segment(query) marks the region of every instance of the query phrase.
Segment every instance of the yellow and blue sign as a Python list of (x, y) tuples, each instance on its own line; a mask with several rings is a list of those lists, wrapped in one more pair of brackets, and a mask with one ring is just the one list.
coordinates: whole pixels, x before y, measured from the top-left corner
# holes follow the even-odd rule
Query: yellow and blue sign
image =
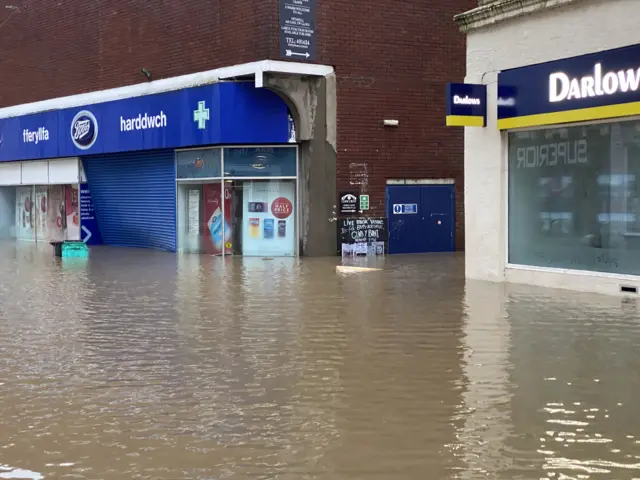
[(99, 154), (222, 144), (286, 144), (291, 140), (292, 123), (287, 104), (275, 93), (263, 88), (255, 88), (251, 82), (225, 82), (174, 91), (16, 117), (0, 119), (0, 161), (10, 161), (94, 155)]
[(615, 118), (640, 114), (640, 44), (626, 47), (524, 67), (507, 70), (500, 73), (498, 79), (498, 129), (507, 129)]
[(453, 126), (485, 127), (486, 123), (486, 86), (484, 85), (457, 83), (447, 83), (446, 100), (446, 126)]

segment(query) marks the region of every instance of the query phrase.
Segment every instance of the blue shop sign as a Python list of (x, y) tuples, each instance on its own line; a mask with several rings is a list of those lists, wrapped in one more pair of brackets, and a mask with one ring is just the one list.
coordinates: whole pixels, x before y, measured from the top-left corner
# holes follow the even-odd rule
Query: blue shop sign
[(486, 86), (484, 85), (457, 83), (448, 83), (446, 93), (446, 126), (459, 126), (482, 127), (486, 126)]
[(292, 122), (287, 105), (278, 95), (268, 89), (256, 88), (249, 82), (228, 82), (72, 108), (50, 111), (18, 117), (0, 119), (0, 161), (7, 161), (67, 157), (131, 151), (223, 144), (280, 144), (290, 142), (293, 132)]
[(88, 245), (99, 245), (103, 244), (101, 233), (98, 224), (95, 213), (95, 209), (93, 203), (88, 183), (82, 183), (80, 186), (80, 210), (81, 232), (81, 238), (84, 243)]
[(498, 75), (498, 128), (505, 129), (585, 121), (628, 116), (640, 114), (640, 44), (621, 48), (504, 71)]

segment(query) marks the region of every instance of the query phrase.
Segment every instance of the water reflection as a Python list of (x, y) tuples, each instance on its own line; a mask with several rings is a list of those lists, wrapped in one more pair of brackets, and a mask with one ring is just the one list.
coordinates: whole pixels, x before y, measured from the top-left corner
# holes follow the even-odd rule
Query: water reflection
[[(634, 412), (634, 399), (640, 391), (640, 377), (635, 373), (640, 365), (640, 355), (635, 347), (640, 334), (636, 303), (609, 297), (602, 297), (512, 285), (488, 286), (467, 281), (466, 298), (468, 318), (466, 342), (479, 362), (468, 361), (465, 365), (469, 386), (465, 396), (464, 427), (459, 430), (466, 467), (458, 478), (489, 478), (592, 479), (606, 478), (631, 479), (640, 477), (640, 453), (636, 439), (640, 425)], [(477, 392), (469, 399), (469, 392)]]
[(184, 256), (137, 250), (96, 249), (88, 260), (59, 261), (45, 248), (0, 244), (0, 388), (0, 478), (230, 478), (327, 479), (632, 478), (640, 476), (639, 437), (633, 399), (640, 391), (636, 345), (640, 336), (636, 306), (616, 299), (498, 284), (464, 281), (462, 256), (405, 257), (347, 261), (373, 270), (355, 273), (335, 271), (340, 259), (278, 259)]

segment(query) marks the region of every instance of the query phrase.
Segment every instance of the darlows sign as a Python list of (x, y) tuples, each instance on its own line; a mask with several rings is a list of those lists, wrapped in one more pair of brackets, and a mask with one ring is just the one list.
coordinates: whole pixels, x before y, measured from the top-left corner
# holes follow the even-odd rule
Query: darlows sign
[(498, 97), (498, 128), (504, 129), (575, 122), (628, 116), (640, 114), (640, 44), (618, 49), (504, 71), (499, 74)]
[(446, 99), (446, 126), (459, 126), (482, 127), (486, 126), (486, 87), (481, 85), (454, 83), (447, 84)]
[(549, 101), (553, 103), (567, 100), (591, 98), (607, 95), (615, 95), (618, 93), (637, 92), (640, 85), (640, 68), (636, 68), (614, 72), (606, 72), (603, 76), (602, 65), (598, 62), (594, 67), (594, 71), (592, 75), (587, 75), (580, 78), (572, 78), (564, 72), (558, 72), (550, 75), (549, 94)]

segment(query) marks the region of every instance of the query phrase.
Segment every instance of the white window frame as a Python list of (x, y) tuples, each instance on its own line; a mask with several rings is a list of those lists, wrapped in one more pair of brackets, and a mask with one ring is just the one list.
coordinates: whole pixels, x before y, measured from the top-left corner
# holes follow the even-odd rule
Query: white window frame
[[(224, 183), (227, 181), (257, 181), (280, 180), (291, 180), (295, 182), (295, 213), (294, 244), (294, 257), (300, 257), (300, 233), (301, 229), (300, 192), (300, 186), (299, 177), (300, 169), (299, 144), (265, 144), (249, 145), (241, 144), (239, 145), (222, 145), (199, 147), (176, 149), (174, 151), (174, 161), (176, 173), (176, 223), (178, 219), (178, 184), (199, 184), (220, 182), (222, 192), (224, 193)], [(225, 150), (232, 148), (286, 148), (295, 149), (296, 167), (296, 176), (224, 176), (224, 170)], [(221, 149), (221, 177), (197, 178), (177, 178), (177, 156), (178, 152), (200, 150), (213, 150), (216, 149)], [(222, 200), (222, 217), (225, 218), (225, 202)], [(221, 256), (226, 256), (226, 248), (223, 247)], [(223, 222), (223, 237), (225, 227)], [(176, 245), (178, 245), (178, 238), (176, 238)], [(176, 237), (179, 231), (176, 228)]]

